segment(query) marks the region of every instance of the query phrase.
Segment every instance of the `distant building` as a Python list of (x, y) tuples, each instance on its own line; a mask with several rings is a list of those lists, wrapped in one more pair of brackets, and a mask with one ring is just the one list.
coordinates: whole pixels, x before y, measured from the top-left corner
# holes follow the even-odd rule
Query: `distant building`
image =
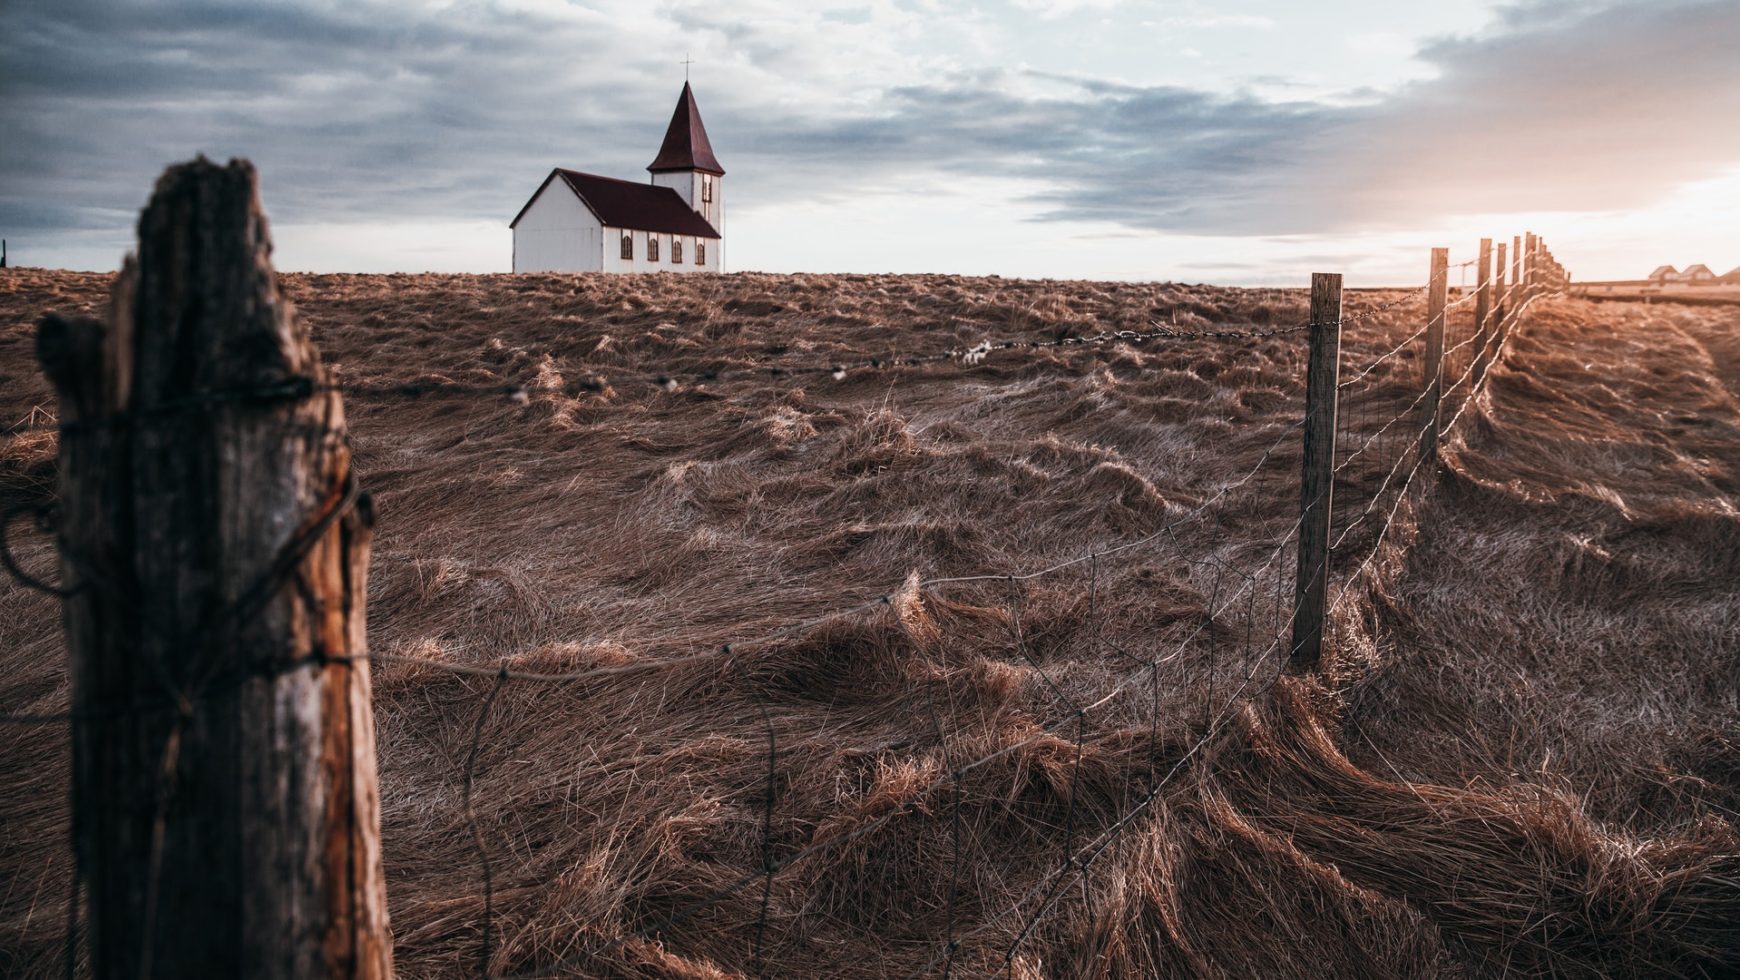
[(1710, 282), (1716, 279), (1715, 273), (1703, 264), (1695, 264), (1688, 267), (1679, 274), (1680, 281), (1693, 282)]
[(713, 153), (689, 84), (685, 82), (659, 152), (647, 169), (652, 174), (650, 183), (644, 184), (559, 168), (553, 169), (512, 222), (514, 272), (719, 272), (723, 266), (723, 170)]
[(1679, 281), (1680, 273), (1672, 265), (1662, 265), (1651, 272), (1647, 278), (1651, 281), (1659, 284)]
[(1740, 267), (1737, 267), (1720, 277), (1720, 281), (1727, 284), (1740, 285)]

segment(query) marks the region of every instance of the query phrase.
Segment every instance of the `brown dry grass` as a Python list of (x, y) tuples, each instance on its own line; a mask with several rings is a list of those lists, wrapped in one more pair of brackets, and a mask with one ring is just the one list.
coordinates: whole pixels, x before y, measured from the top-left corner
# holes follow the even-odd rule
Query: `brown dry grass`
[[(1740, 321), (1731, 310), (1553, 301), (1537, 306), (1485, 398), (1471, 406), (1425, 503), (1404, 511), (1376, 584), (1336, 616), (1337, 659), (1325, 684), (1282, 683), (1192, 756), (1218, 702), (1251, 667), (1277, 617), (1270, 605), (1209, 615), (1239, 569), (1257, 569), (1295, 517), (1302, 360), (1298, 335), (1230, 346), (1211, 342), (1052, 351), (907, 371), (661, 388), (653, 378), (774, 358), (801, 364), (1147, 324), (1297, 323), (1303, 294), (1175, 286), (910, 277), (739, 275), (707, 278), (291, 276), (287, 286), (345, 381), (525, 383), (531, 399), (350, 400), (360, 468), (381, 513), (369, 611), (375, 652), (531, 670), (654, 664), (579, 686), (506, 685), (485, 723), (477, 768), (477, 813), (496, 868), (495, 971), (701, 977), (752, 974), (760, 884), (680, 919), (694, 901), (760, 867), (768, 722), (779, 746), (771, 855), (779, 862), (832, 839), (774, 877), (764, 946), (770, 976), (905, 976), (943, 953), (953, 890), (957, 976), (993, 973), (1037, 903), (1004, 912), (1058, 872), (1066, 838), (1083, 845), (1135, 814), (1086, 872), (1069, 874), (1011, 964), (1016, 976), (1717, 976), (1740, 971), (1740, 732), (1736, 731)], [(410, 977), (474, 971), (484, 903), (460, 799), (463, 765), (487, 680), (390, 661), (375, 665), (385, 838), (399, 966)], [(54, 728), (0, 727), (0, 970), (30, 975), (55, 971), (66, 879), (66, 737)], [(30, 356), (31, 321), (46, 309), (96, 311), (107, 277), (11, 269), (0, 275), (0, 423), (24, 419), (49, 397)], [(0, 706), (15, 712), (63, 708), (62, 646), (51, 600), (0, 584)], [(1253, 481), (1153, 545), (1011, 589), (996, 581), (908, 592), (907, 577), (1021, 572), (1154, 531), (1248, 471), (1278, 438), (1282, 448)], [(29, 430), (0, 442), (0, 505), (51, 493), (53, 433)], [(1366, 433), (1413, 396), (1415, 367), (1401, 357), (1371, 377), (1349, 427)], [(721, 658), (655, 666), (886, 593), (891, 604)], [(1179, 653), (1088, 723), (1079, 761), (1072, 727), (1035, 739), (1040, 728), (1148, 670), (1131, 662)], [(1413, 303), (1349, 328), (1350, 364), (1413, 331), (1420, 309)], [(1338, 484), (1344, 517), (1382, 474), (1373, 465)], [(965, 761), (1033, 739), (962, 778), (958, 805), (946, 775)], [(51, 565), (50, 545), (26, 538), (20, 552), (35, 569)], [(1137, 804), (1174, 765), (1180, 768), (1148, 807)], [(626, 929), (645, 934), (590, 957)], [(1397, 298), (1356, 295), (1352, 312)]]
[(1677, 284), (1659, 284), (1646, 281), (1576, 283), (1571, 290), (1574, 295), (1599, 301), (1610, 300), (1699, 304), (1740, 304), (1740, 284), (1719, 283)]

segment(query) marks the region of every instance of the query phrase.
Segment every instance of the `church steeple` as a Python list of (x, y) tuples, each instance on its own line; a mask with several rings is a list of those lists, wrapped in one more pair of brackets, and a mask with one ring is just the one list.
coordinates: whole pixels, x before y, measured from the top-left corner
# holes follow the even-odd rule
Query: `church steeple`
[(654, 174), (682, 171), (694, 171), (723, 177), (724, 172), (713, 152), (689, 83), (686, 80), (657, 156), (647, 169)]

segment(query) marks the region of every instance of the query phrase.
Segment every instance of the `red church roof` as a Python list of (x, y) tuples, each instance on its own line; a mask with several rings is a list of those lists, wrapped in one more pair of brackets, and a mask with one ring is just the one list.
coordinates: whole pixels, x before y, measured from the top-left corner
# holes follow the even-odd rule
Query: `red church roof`
[(559, 177), (599, 219), (601, 223), (614, 228), (717, 239), (722, 237), (706, 219), (696, 212), (671, 188), (637, 183), (557, 168), (546, 179), (510, 224), (514, 227), (551, 181)]
[(654, 173), (671, 171), (694, 170), (721, 176), (725, 173), (714, 155), (689, 84), (685, 82), (659, 152), (647, 169)]

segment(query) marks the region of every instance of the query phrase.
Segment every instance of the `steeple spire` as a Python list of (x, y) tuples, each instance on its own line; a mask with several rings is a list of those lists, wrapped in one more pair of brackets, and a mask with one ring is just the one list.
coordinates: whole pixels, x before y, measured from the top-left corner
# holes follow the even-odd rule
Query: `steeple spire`
[(689, 83), (686, 80), (656, 159), (646, 168), (653, 173), (693, 170), (723, 177), (724, 171), (714, 155)]

